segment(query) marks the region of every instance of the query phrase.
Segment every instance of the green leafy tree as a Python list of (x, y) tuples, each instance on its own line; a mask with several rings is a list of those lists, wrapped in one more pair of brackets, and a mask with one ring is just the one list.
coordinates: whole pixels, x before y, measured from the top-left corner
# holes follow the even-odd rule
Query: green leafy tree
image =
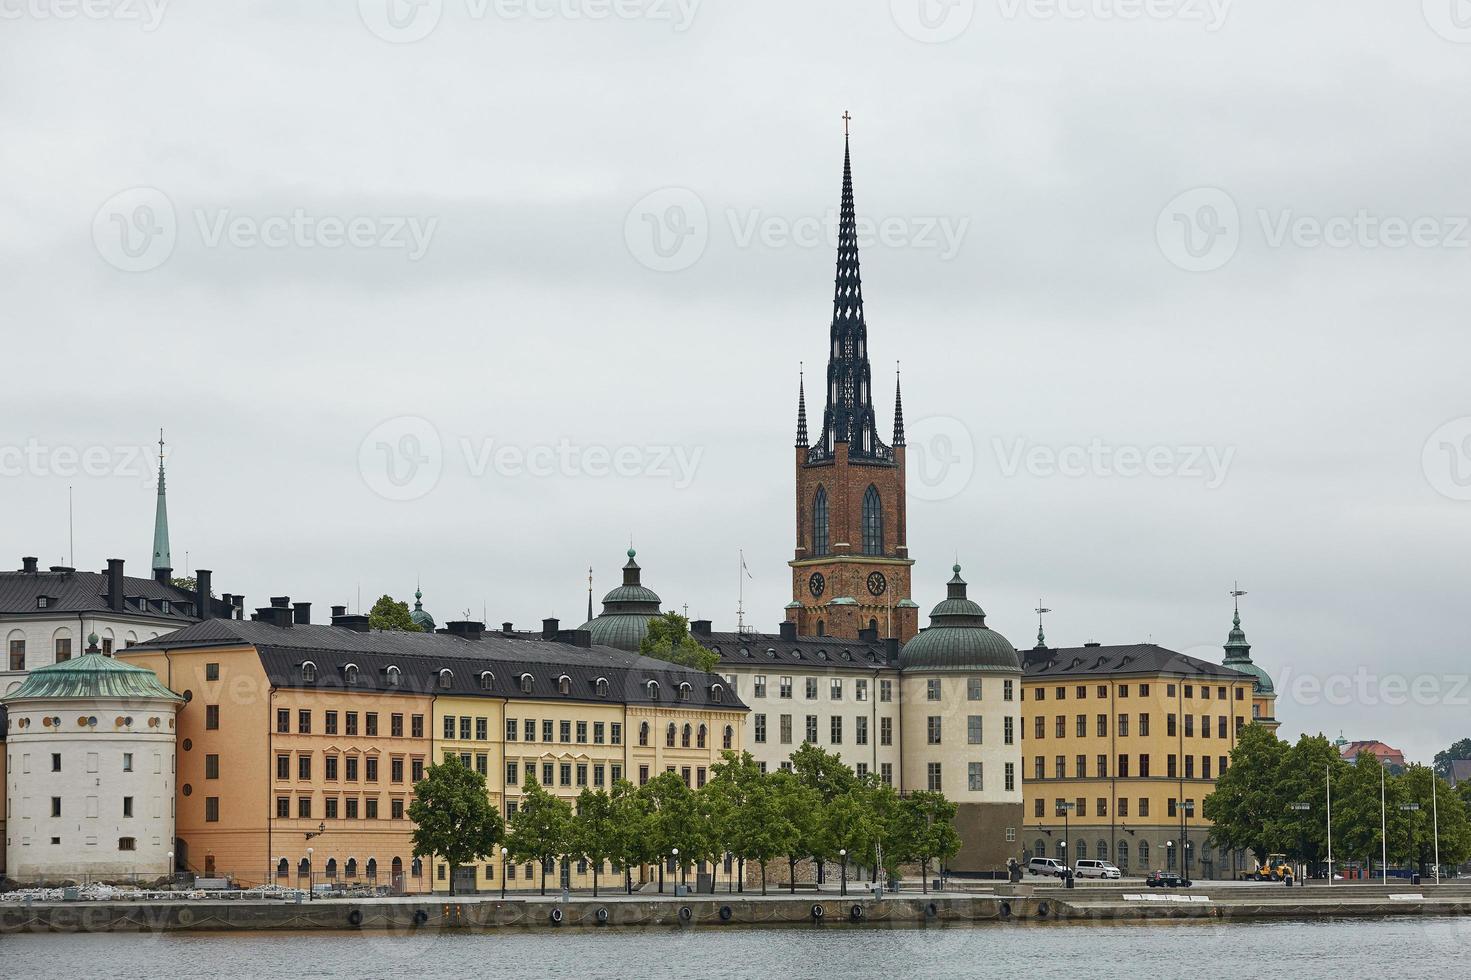
[[(1288, 854), (1311, 866), (1319, 865), (1327, 856), (1326, 779), (1337, 779), (1347, 765), (1338, 750), (1325, 736), (1303, 736), (1285, 752), (1278, 773), (1276, 793), (1281, 812), (1267, 822), (1268, 830), (1266, 837), (1273, 850)], [(1308, 809), (1296, 809), (1294, 805), (1305, 805)]]
[(788, 859), (790, 892), (795, 893), (795, 868), (798, 861), (811, 855), (822, 846), (818, 815), (821, 808), (821, 796), (817, 791), (806, 785), (792, 772), (781, 770), (767, 775), (766, 783), (771, 793), (770, 807), (775, 817), (789, 828), (789, 832), (782, 836), (783, 851)]
[(868, 788), (869, 805), (873, 811), (874, 847), (875, 858), (871, 879), (876, 881), (880, 855), (883, 869), (891, 881), (899, 876), (899, 866), (907, 849), (904, 837), (908, 831), (900, 805), (901, 801), (893, 787), (876, 780)]
[(640, 646), (640, 653), (646, 656), (707, 672), (712, 671), (719, 662), (719, 655), (703, 647), (690, 635), (688, 619), (678, 613), (669, 612), (649, 620), (647, 633)]
[(698, 793), (711, 830), (711, 835), (718, 851), (735, 856), (738, 865), (739, 889), (744, 890), (744, 861), (749, 855), (745, 848), (744, 834), (749, 829), (743, 818), (744, 811), (751, 805), (752, 795), (763, 778), (759, 766), (750, 753), (727, 750), (722, 753), (722, 761), (712, 767), (710, 780)]
[(1230, 766), (1217, 777), (1214, 791), (1203, 800), (1202, 815), (1213, 824), (1208, 839), (1213, 846), (1252, 851), (1262, 863), (1280, 841), (1287, 802), (1279, 794), (1279, 787), (1289, 747), (1262, 725), (1252, 724), (1244, 727), (1232, 752)]
[[(1456, 866), (1471, 858), (1471, 814), (1448, 782), (1435, 774), (1432, 768), (1417, 765), (1410, 767), (1395, 779), (1402, 802), (1417, 804), (1419, 809), (1404, 813), (1407, 837), (1403, 845), (1404, 859), (1422, 874), (1430, 873), (1436, 859), (1436, 844), (1438, 839), (1441, 865)], [(1398, 850), (1391, 844), (1391, 852)]]
[(909, 845), (908, 860), (920, 862), (923, 891), (928, 891), (928, 867), (931, 861), (937, 862), (940, 867), (958, 852), (961, 842), (953, 824), (958, 807), (941, 793), (930, 791), (917, 791), (900, 800), (900, 809), (908, 832), (905, 836)]
[(881, 835), (880, 816), (874, 804), (874, 791), (865, 785), (855, 785), (851, 790), (836, 797), (823, 808), (822, 820), (825, 825), (825, 846), (841, 859), (846, 851), (847, 864), (863, 862), (872, 854)]
[[(1404, 801), (1404, 784), (1385, 773), (1373, 753), (1364, 752), (1359, 755), (1354, 764), (1345, 767), (1333, 787), (1333, 818), (1335, 851), (1362, 860), (1371, 873), (1384, 850), (1393, 855), (1404, 849), (1410, 829), (1408, 815), (1399, 810), (1399, 804)], [(1384, 805), (1381, 811), (1381, 778), (1383, 782)]]
[(1445, 750), (1437, 753), (1434, 757), (1434, 773), (1443, 778), (1449, 778), (1451, 774), (1451, 762), (1459, 760), (1471, 760), (1471, 738), (1464, 738), (1455, 742)]
[(699, 805), (694, 793), (677, 772), (667, 771), (652, 779), (640, 789), (648, 803), (647, 837), (654, 846), (660, 864), (677, 849), (677, 866), (682, 870), (693, 861), (709, 857), (711, 849), (710, 829), (701, 814)]
[[(859, 781), (851, 768), (844, 764), (839, 754), (830, 753), (811, 743), (803, 743), (791, 756), (793, 773), (800, 783), (815, 793), (824, 810), (837, 799), (851, 792), (859, 786)], [(826, 862), (837, 857), (837, 852), (842, 846), (831, 838), (832, 825), (817, 819), (812, 825), (804, 846), (807, 855), (817, 864), (819, 880), (823, 877)]]
[(657, 859), (654, 846), (650, 840), (648, 830), (650, 813), (647, 799), (629, 781), (621, 779), (614, 782), (610, 795), (611, 824), (614, 836), (610, 844), (615, 862), (623, 868), (626, 891), (632, 893), (632, 866), (645, 864)]
[(369, 614), (369, 622), (372, 629), (411, 632), (422, 632), (421, 628), (411, 620), (407, 602), (398, 601), (387, 595), (383, 595), (373, 605)]
[(504, 831), (500, 813), (487, 797), (485, 777), (451, 756), (442, 763), (428, 767), (423, 779), (414, 785), (415, 798), (408, 807), (408, 816), (415, 826), (412, 837), (415, 857), (443, 856), (450, 868), (450, 888), (453, 895), (455, 868), (492, 854)]
[(510, 818), (507, 845), (514, 861), (538, 861), (541, 870), (540, 881), (541, 894), (545, 894), (547, 869), (556, 859), (570, 853), (573, 816), (571, 807), (567, 802), (548, 793), (534, 777), (528, 774), (522, 788), (522, 798), (516, 812)]
[(599, 873), (604, 861), (615, 858), (620, 845), (612, 800), (606, 791), (586, 788), (580, 794), (571, 827), (569, 854), (588, 861), (592, 867), (594, 897), (598, 897)]

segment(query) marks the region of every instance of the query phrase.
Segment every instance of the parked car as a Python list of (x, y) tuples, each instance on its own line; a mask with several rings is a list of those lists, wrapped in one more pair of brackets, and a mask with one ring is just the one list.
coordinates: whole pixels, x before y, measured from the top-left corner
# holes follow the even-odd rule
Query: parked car
[(1071, 869), (1060, 861), (1054, 859), (1042, 857), (1033, 857), (1030, 861), (1028, 867), (1028, 873), (1032, 875), (1048, 875), (1062, 878), (1071, 873)]
[(1147, 877), (1146, 882), (1149, 887), (1187, 887), (1188, 883), (1177, 873), (1164, 871), (1155, 871)]
[(1119, 879), (1123, 876), (1119, 868), (1106, 861), (1094, 859), (1081, 859), (1075, 862), (1076, 875), (1081, 878)]

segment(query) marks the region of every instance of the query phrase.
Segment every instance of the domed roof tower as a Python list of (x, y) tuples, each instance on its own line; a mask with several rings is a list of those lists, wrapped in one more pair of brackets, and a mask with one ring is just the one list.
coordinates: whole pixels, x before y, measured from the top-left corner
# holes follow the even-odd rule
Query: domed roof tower
[(591, 632), (593, 644), (610, 646), (630, 652), (638, 652), (643, 639), (647, 635), (649, 619), (662, 615), (660, 607), (661, 599), (656, 593), (641, 584), (641, 569), (635, 559), (636, 552), (631, 546), (627, 552), (628, 561), (623, 567), (623, 583), (603, 596), (603, 612), (580, 627)]
[(1021, 666), (1016, 650), (1004, 636), (986, 626), (984, 609), (967, 596), (967, 584), (960, 574), (961, 568), (957, 563), (953, 568), (954, 575), (947, 585), (947, 597), (934, 607), (930, 615), (931, 624), (907, 643), (900, 653), (900, 667), (906, 671), (997, 671), (1020, 672)]

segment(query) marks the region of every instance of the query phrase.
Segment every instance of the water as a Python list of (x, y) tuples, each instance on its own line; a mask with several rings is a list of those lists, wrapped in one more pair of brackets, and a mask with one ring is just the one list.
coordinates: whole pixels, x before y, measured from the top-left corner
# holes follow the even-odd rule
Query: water
[(168, 977), (331, 978), (426, 977), (608, 977), (719, 980), (730, 978), (947, 977), (1018, 976), (1065, 969), (1091, 979), (1189, 977), (1307, 980), (1369, 976), (1433, 980), (1468, 976), (1464, 952), (1471, 943), (1471, 918), (1404, 918), (1296, 922), (1123, 925), (991, 925), (917, 928), (845, 927), (642, 929), (415, 934), (216, 934), (0, 935), (0, 975), (18, 977), (113, 978)]

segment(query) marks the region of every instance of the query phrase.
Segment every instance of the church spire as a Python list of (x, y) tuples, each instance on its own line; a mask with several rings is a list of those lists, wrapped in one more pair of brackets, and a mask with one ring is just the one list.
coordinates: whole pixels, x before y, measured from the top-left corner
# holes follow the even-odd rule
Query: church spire
[(898, 447), (906, 445), (903, 416), (901, 381), (899, 368), (896, 361), (895, 417), (894, 421), (892, 445)]
[(808, 447), (808, 437), (805, 401), (804, 372), (799, 363), (799, 401), (797, 427), (796, 446), (800, 448)]
[(859, 260), (850, 148), (847, 125), (851, 117), (845, 112), (845, 143), (833, 311), (830, 333), (827, 403), (821, 440), (810, 456), (814, 462), (832, 457), (837, 443), (847, 443), (849, 456), (873, 460), (892, 461), (892, 450), (880, 441), (876, 433)]
[(166, 497), (163, 430), (160, 428), (159, 449), (159, 458), (152, 567), (155, 579), (159, 581), (165, 581), (171, 578), (172, 568), (169, 538)]

